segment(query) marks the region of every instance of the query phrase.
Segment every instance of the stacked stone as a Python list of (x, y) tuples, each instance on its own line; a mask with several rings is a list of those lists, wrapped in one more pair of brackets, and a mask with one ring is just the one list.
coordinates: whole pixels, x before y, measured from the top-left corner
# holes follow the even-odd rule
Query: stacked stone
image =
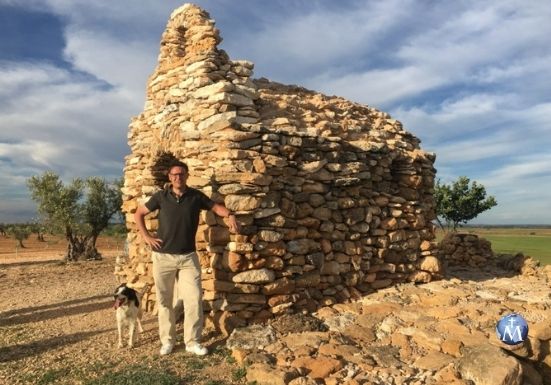
[[(146, 200), (157, 190), (163, 187), (166, 168), (173, 158), (185, 159), (194, 172), (188, 182), (211, 195), (213, 190), (208, 186), (213, 170), (225, 166), (224, 153), (216, 155), (219, 150), (229, 148), (219, 139), (214, 139), (208, 136), (219, 128), (228, 127), (235, 122), (255, 122), (254, 114), (250, 114), (250, 107), (256, 97), (254, 85), (249, 79), (253, 64), (246, 62), (231, 62), (225, 53), (216, 47), (221, 40), (213, 22), (206, 12), (195, 6), (187, 4), (172, 12), (167, 28), (163, 34), (158, 66), (148, 82), (147, 97), (143, 112), (131, 122), (128, 138), (132, 153), (126, 159), (123, 209), (130, 229), (135, 230), (128, 235), (131, 263), (119, 273), (139, 287), (151, 282), (149, 251), (137, 238), (132, 216), (138, 204)], [(153, 230), (157, 228), (156, 216), (152, 216), (145, 221), (149, 229)], [(216, 163), (217, 157), (223, 161)]]
[(442, 240), (439, 245), (440, 253), (440, 259), (447, 262), (448, 266), (464, 266), (483, 267), (495, 262), (495, 256), (491, 248), (491, 242), (483, 238), (479, 238), (477, 235), (465, 233), (448, 233)]
[[(224, 221), (211, 213), (203, 214), (197, 237), (197, 249), (203, 269), (203, 285), (206, 308), (218, 323), (231, 319), (239, 323), (257, 321), (290, 311), (309, 310), (359, 297), (366, 293), (404, 281), (428, 282), (439, 273), (431, 221), (434, 217), (433, 189), (434, 175), (434, 156), (421, 150), (417, 138), (403, 130), (401, 123), (380, 111), (335, 97), (330, 97), (295, 86), (286, 86), (263, 79), (251, 80), (253, 63), (233, 60), (215, 46), (221, 40), (206, 12), (193, 5), (186, 5), (173, 12), (163, 35), (158, 67), (150, 79), (144, 111), (130, 125), (129, 142), (133, 153), (126, 158), (123, 206), (129, 230), (129, 263), (116, 273), (137, 288), (152, 284), (150, 252), (138, 235), (132, 214), (138, 206), (164, 185), (167, 166), (172, 159), (183, 159), (190, 167), (189, 185), (201, 190), (236, 213), (242, 228), (241, 234), (230, 234)], [(154, 287), (145, 294), (144, 301), (148, 310), (155, 308)], [(155, 213), (146, 219), (146, 226), (154, 232), (158, 225)]]
[[(401, 188), (399, 179), (392, 175), (391, 166), (386, 169), (379, 164), (387, 162), (392, 150), (370, 153), (351, 145), (339, 137), (313, 137), (309, 134), (261, 127), (255, 146), (247, 144), (246, 159), (252, 168), (245, 186), (242, 174), (215, 173), (213, 177), (220, 184), (217, 190), (228, 208), (236, 213), (243, 226), (242, 237), (210, 232), (207, 222), (198, 244), (209, 242), (209, 251), (213, 253), (205, 286), (212, 310), (233, 311), (242, 319), (265, 317), (284, 312), (290, 308), (314, 310), (318, 307), (359, 297), (374, 290), (411, 279), (429, 282), (432, 273), (438, 273), (438, 266), (427, 262), (434, 258), (425, 216), (430, 218), (429, 206), (391, 194)], [(413, 162), (411, 167), (421, 175), (423, 167)], [(419, 266), (430, 266), (424, 271), (419, 271)], [(423, 189), (417, 189), (418, 194), (424, 194)], [(242, 146), (243, 141), (233, 144)]]
[[(372, 384), (376, 385), (399, 384), (454, 385), (483, 384), (508, 385), (551, 385), (551, 316), (548, 278), (545, 270), (539, 269), (534, 276), (513, 275), (500, 269), (465, 268), (457, 271), (451, 277), (423, 285), (405, 284), (383, 289), (359, 301), (322, 308), (311, 315), (294, 314), (281, 316), (265, 325), (253, 325), (235, 330), (227, 340), (226, 344), (239, 364), (247, 366), (247, 381), (268, 384), (294, 385), (303, 384)], [(521, 314), (529, 324), (528, 337), (517, 345), (506, 345), (498, 339), (494, 328), (502, 316), (513, 312)]]

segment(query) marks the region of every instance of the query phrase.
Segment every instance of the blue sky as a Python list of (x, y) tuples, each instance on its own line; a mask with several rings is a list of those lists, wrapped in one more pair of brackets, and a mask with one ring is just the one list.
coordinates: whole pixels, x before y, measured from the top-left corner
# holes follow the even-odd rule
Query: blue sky
[[(437, 177), (447, 184), (462, 175), (483, 184), (499, 205), (478, 217), (473, 223), (498, 224), (551, 224), (551, 3), (547, 0), (443, 1), (423, 0), (347, 1), (319, 0), (197, 0), (214, 18), (223, 38), (221, 46), (234, 59), (246, 59), (255, 63), (255, 76), (290, 84), (297, 84), (332, 95), (337, 95), (386, 111), (422, 140), (422, 149), (437, 153)], [(130, 119), (143, 109), (146, 81), (156, 65), (160, 38), (172, 10), (183, 4), (175, 1), (139, 0), (0, 0), (0, 222), (29, 221), (35, 214), (35, 204), (30, 200), (25, 182), (29, 177), (51, 169), (67, 181), (79, 176), (100, 175), (110, 179), (121, 176), (124, 156), (130, 152), (125, 139)]]

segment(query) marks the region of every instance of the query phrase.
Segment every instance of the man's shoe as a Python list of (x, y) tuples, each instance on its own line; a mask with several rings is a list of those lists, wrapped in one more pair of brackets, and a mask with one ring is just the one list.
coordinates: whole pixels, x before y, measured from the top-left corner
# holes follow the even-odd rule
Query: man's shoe
[(174, 345), (170, 343), (166, 344), (163, 344), (160, 350), (160, 354), (161, 356), (170, 354), (172, 351), (174, 347)]
[(189, 352), (199, 356), (203, 356), (208, 354), (208, 349), (203, 346), (197, 343), (186, 346), (186, 352)]

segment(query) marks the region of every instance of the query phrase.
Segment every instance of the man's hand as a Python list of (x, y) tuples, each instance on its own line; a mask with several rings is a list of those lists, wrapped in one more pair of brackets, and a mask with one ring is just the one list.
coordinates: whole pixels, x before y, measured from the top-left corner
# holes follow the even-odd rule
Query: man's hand
[(144, 241), (154, 250), (159, 249), (162, 245), (162, 240), (158, 238), (151, 236), (146, 227), (144, 217), (151, 211), (141, 204), (137, 209), (134, 215), (134, 218), (138, 227), (138, 229)]
[(216, 202), (212, 208), (212, 211), (216, 214), (224, 218), (227, 218), (228, 222), (228, 226), (231, 233), (239, 233), (240, 229), (240, 226), (236, 219), (236, 218), (235, 214), (234, 214), (222, 204)]
[(149, 245), (150, 245), (153, 250), (155, 250), (160, 249), (162, 245), (162, 241), (161, 239), (150, 236), (144, 236), (144, 241)]
[(228, 224), (230, 232), (233, 233), (237, 234), (240, 230), (240, 226), (236, 219), (235, 215), (231, 214), (228, 218)]

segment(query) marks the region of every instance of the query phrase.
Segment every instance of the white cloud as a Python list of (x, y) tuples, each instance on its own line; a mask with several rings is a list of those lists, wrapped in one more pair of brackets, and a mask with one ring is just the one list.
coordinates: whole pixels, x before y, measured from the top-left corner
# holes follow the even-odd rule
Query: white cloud
[(496, 83), (504, 80), (509, 81), (529, 76), (540, 76), (543, 74), (551, 72), (551, 70), (548, 65), (551, 60), (551, 54), (547, 53), (546, 55), (538, 57), (534, 56), (529, 58), (517, 58), (510, 61), (493, 63), (483, 67), (473, 73), (472, 78), (473, 81), (479, 83)]
[(441, 111), (437, 116), (443, 121), (450, 121), (456, 119), (457, 116), (480, 116), (486, 114), (495, 112), (500, 107), (510, 105), (514, 102), (514, 96), (512, 95), (471, 94), (456, 100), (447, 100), (442, 103), (441, 107)]
[(102, 175), (109, 179), (121, 176), (123, 157), (129, 150), (126, 145), (126, 132), (131, 116), (139, 111), (140, 105), (122, 89), (101, 87), (97, 82), (65, 70), (38, 63), (33, 64), (3, 63), (3, 70), (0, 79), (0, 98), (3, 102), (0, 108), (0, 120), (2, 127), (0, 134), (0, 172), (2, 176), (2, 196), (20, 200), (18, 205), (1, 210), (3, 218), (15, 218), (14, 207), (21, 207), (21, 220), (27, 220), (34, 209), (34, 203), (23, 204), (22, 200), (29, 199), (25, 181), (29, 177), (51, 169), (67, 181), (79, 176)]
[(442, 145), (437, 148), (437, 153), (441, 155), (437, 158), (444, 163), (449, 165), (466, 162), (479, 161), (490, 158), (503, 156), (511, 153), (516, 145), (505, 137), (500, 137), (497, 135), (488, 138), (480, 139), (475, 139), (457, 140), (452, 143), (446, 145)]
[(93, 31), (75, 30), (69, 28), (66, 33), (67, 45), (64, 52), (67, 60), (71, 62), (76, 69), (89, 73), (115, 87), (122, 87), (142, 103), (145, 98), (146, 79), (143, 75), (153, 73), (156, 63), (156, 52), (147, 45), (136, 41), (124, 42), (100, 31)]
[(409, 17), (411, 8), (415, 6), (413, 1), (390, 0), (383, 2), (349, 2), (338, 8), (329, 9), (315, 6), (289, 13), (283, 17), (264, 16), (262, 29), (254, 35), (248, 37), (246, 44), (236, 41), (228, 43), (230, 50), (254, 56), (262, 68), (278, 71), (282, 66), (288, 76), (293, 77), (293, 70), (304, 75), (304, 69), (327, 68), (338, 62), (338, 66), (351, 67), (355, 65), (351, 60), (363, 54), (369, 63), (369, 54), (386, 35), (386, 31), (391, 31), (398, 26), (403, 18)]
[(379, 108), (386, 103), (416, 95), (440, 85), (445, 81), (438, 74), (434, 74), (413, 66), (409, 66), (396, 69), (374, 70), (358, 74), (354, 73), (334, 78), (331, 74), (325, 74), (317, 78), (310, 79), (310, 83), (314, 88), (329, 94), (345, 95), (349, 99)]
[[(425, 28), (416, 28), (412, 25), (404, 26), (403, 34), (393, 41), (392, 50), (360, 51), (363, 56), (354, 59), (369, 62), (387, 61), (386, 68), (368, 68), (342, 74), (334, 71), (306, 80), (308, 84), (332, 94), (338, 94), (370, 105), (380, 105), (385, 108), (411, 97), (420, 97), (426, 92), (453, 87), (472, 87), (478, 84), (485, 85), (500, 80), (502, 87), (507, 88), (509, 79), (528, 75), (542, 77), (551, 76), (551, 68), (548, 64), (551, 49), (545, 36), (551, 35), (551, 24), (547, 22), (551, 14), (551, 3), (536, 1), (522, 4), (514, 2), (473, 3), (464, 7), (453, 6), (448, 3), (435, 4), (435, 9), (411, 8), (414, 17), (422, 18), (427, 24)], [(369, 31), (374, 35), (384, 34), (388, 26), (384, 25), (381, 30)], [(341, 45), (354, 52), (346, 41)], [(445, 12), (449, 8), (445, 17), (437, 17)], [(316, 56), (315, 52), (309, 52), (312, 58)], [(366, 39), (366, 45), (370, 47), (370, 40)], [(523, 87), (521, 80), (516, 86)], [(361, 27), (354, 26), (361, 31)]]
[[(434, 151), (442, 151), (442, 146), (448, 146), (447, 142), (456, 140), (465, 141), (468, 136), (475, 134), (483, 138), (492, 136), (499, 132), (508, 131), (510, 127), (515, 125), (515, 120), (519, 125), (525, 117), (525, 111), (519, 111), (517, 106), (518, 102), (518, 96), (514, 94), (469, 93), (462, 95), (454, 95), (449, 99), (444, 99), (435, 104), (431, 104), (408, 107), (399, 107), (391, 111), (392, 115), (403, 123), (406, 129), (410, 131), (423, 140), (424, 145), (429, 147)], [(456, 147), (460, 147), (461, 143), (455, 143)]]
[(10, 158), (14, 162), (24, 167), (29, 166), (44, 168), (48, 168), (52, 167), (52, 160), (58, 158), (63, 152), (63, 145), (58, 143), (50, 143), (42, 141), (28, 140), (20, 143), (12, 144), (0, 143), (0, 157)]
[(491, 63), (508, 58), (515, 59), (521, 52), (526, 56), (536, 56), (537, 53), (541, 54), (540, 47), (549, 52), (547, 40), (543, 38), (551, 29), (547, 21), (551, 12), (551, 7), (548, 3), (541, 1), (526, 2), (512, 1), (482, 3), (476, 2), (462, 9), (458, 13), (452, 14), (413, 38), (400, 49), (399, 56), (409, 62), (423, 63), (437, 70), (443, 70), (447, 73), (455, 73), (459, 77), (463, 76), (466, 70), (470, 70), (473, 66)]
[(498, 205), (478, 218), (476, 223), (520, 224), (549, 224), (549, 216), (551, 212), (551, 200), (547, 199), (551, 190), (551, 176), (545, 163), (550, 164), (551, 159), (547, 157), (540, 160), (531, 161), (530, 159), (516, 158), (510, 159), (512, 163), (496, 170), (491, 174), (480, 180), (487, 190), (488, 194), (496, 197)]
[(538, 178), (540, 183), (543, 183), (551, 187), (551, 154), (538, 153), (537, 155), (513, 156), (511, 157), (512, 163), (506, 164), (490, 173), (491, 178), (488, 182), (490, 185), (498, 187), (506, 187), (512, 185), (510, 184), (533, 178)]

